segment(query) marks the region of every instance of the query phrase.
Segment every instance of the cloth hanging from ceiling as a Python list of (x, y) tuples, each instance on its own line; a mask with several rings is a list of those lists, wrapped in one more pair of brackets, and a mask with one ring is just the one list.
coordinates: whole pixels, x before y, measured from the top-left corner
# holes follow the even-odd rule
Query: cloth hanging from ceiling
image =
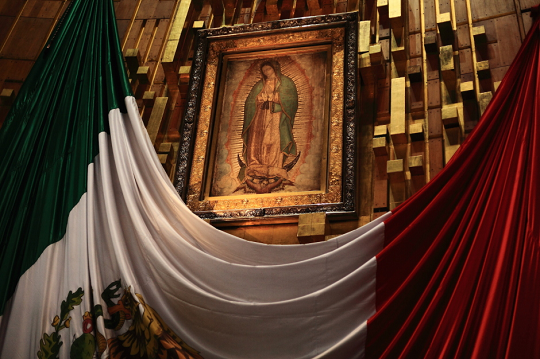
[(354, 358), (366, 356), (510, 356), (538, 353), (538, 295), (534, 285), (537, 273), (538, 195), (534, 180), (538, 174), (539, 21), (535, 23), (482, 120), (441, 174), (398, 209), (361, 228), (328, 241), (306, 245), (274, 246), (248, 242), (221, 232), (194, 216), (178, 197), (157, 158), (141, 120), (123, 66), (111, 0), (74, 0), (28, 77), (0, 133), (0, 205), (0, 356), (4, 358), (107, 358)]
[(540, 222), (538, 180), (540, 159), (540, 22), (537, 18), (510, 68), (477, 126), (441, 173), (412, 198), (397, 209), (385, 223), (385, 248), (377, 256), (377, 313), (368, 321), (367, 357), (446, 357), (511, 358), (540, 357), (540, 312), (539, 308), (540, 292), (537, 282), (540, 275), (539, 228)]

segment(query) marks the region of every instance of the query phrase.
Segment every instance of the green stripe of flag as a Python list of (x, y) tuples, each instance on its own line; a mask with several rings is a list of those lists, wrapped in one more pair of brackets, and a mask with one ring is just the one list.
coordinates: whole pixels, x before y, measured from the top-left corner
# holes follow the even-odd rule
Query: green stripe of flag
[(87, 168), (98, 152), (98, 133), (108, 130), (107, 117), (109, 110), (116, 108), (124, 109), (124, 98), (132, 94), (124, 68), (117, 31), (112, 0), (72, 0), (70, 7), (63, 16), (27, 78), (0, 132), (0, 315), (2, 315), (7, 301), (13, 294), (19, 279), (36, 261), (47, 246), (62, 239), (65, 233), (69, 213), (87, 190)]

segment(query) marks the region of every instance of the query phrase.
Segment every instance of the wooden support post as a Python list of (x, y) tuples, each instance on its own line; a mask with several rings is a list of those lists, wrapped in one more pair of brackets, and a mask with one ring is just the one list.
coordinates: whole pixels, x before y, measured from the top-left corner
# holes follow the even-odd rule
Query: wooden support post
[(358, 52), (360, 53), (364, 53), (369, 52), (370, 42), (370, 25), (371, 21), (367, 20), (368, 21), (360, 21), (359, 24)]
[(374, 126), (374, 136), (372, 137), (388, 137), (388, 129), (386, 125), (377, 125), (379, 126)]
[(476, 95), (474, 89), (474, 83), (473, 81), (469, 81), (467, 82), (462, 82), (460, 85), (460, 89), (463, 101), (467, 101), (474, 100), (476, 99)]
[(150, 82), (150, 68), (147, 66), (140, 66), (137, 70), (137, 80), (138, 78), (140, 84), (149, 84)]
[(386, 156), (388, 155), (388, 151), (387, 138), (385, 137), (374, 137), (373, 140), (373, 151), (376, 157), (377, 156)]
[(300, 214), (298, 220), (298, 229), (297, 236), (300, 243), (307, 243), (324, 241), (327, 234), (329, 234), (329, 222), (326, 213), (310, 213), (306, 214)]
[(374, 126), (373, 145), (372, 145), (375, 156), (388, 156), (388, 129), (386, 125), (377, 125), (379, 126)]
[(141, 61), (140, 54), (138, 49), (128, 49), (125, 51), (125, 55), (124, 57), (126, 61), (127, 67), (129, 71), (129, 74), (131, 79), (135, 79), (136, 77), (137, 71), (140, 65), (141, 65)]
[(186, 99), (187, 97), (188, 88), (190, 76), (191, 66), (181, 66), (178, 72), (178, 74), (179, 82), (178, 80), (179, 95), (182, 99)]
[[(380, 87), (378, 82), (376, 90), (377, 91), (376, 100), (377, 105), (376, 110), (376, 114), (377, 122), (382, 125), (382, 124), (386, 124), (390, 123), (390, 106), (391, 108), (390, 100), (391, 96), (390, 91), (390, 86), (385, 82), (380, 81)], [(384, 84), (386, 86), (381, 86)]]
[(449, 13), (442, 13), (437, 16), (437, 24), (442, 44), (445, 45), (451, 45), (454, 40), (454, 35), (451, 14)]
[(476, 26), (472, 28), (472, 32), (475, 44), (483, 44), (487, 43), (487, 38), (485, 28), (482, 24), (482, 26)]
[(205, 4), (202, 9), (198, 19), (205, 22), (205, 28), (209, 28), (211, 26), (213, 18), (212, 9), (212, 5), (210, 4)]
[(449, 45), (445, 46), (441, 46), (439, 55), (440, 61), (440, 68), (441, 72), (450, 71), (454, 71), (455, 67), (454, 66), (454, 62), (452, 45)]
[(441, 116), (444, 127), (446, 129), (454, 127), (458, 127), (460, 124), (458, 111), (456, 107), (454, 106), (446, 106), (442, 108), (441, 112)]
[(440, 80), (436, 78), (435, 79), (429, 80), (427, 82), (428, 107), (429, 108), (437, 108), (441, 106), (441, 91)]
[(423, 157), (422, 155), (418, 155), (416, 156), (410, 156), (408, 160), (409, 170), (412, 176), (415, 176), (424, 175)]
[(170, 174), (172, 168), (174, 163), (174, 148), (171, 143), (161, 143), (157, 151), (160, 159), (160, 161), (164, 168), (166, 172)]
[(163, 120), (165, 116), (167, 109), (168, 97), (156, 97), (154, 104), (147, 127), (147, 131), (151, 141), (155, 148), (158, 149), (163, 139)]
[(489, 92), (485, 92), (481, 93), (478, 94), (478, 101), (480, 113), (480, 115), (482, 115), (486, 109), (490, 102), (492, 98), (492, 93), (490, 90)]
[[(293, 6), (297, 5), (296, 4), (296, 1), (290, 0), (283, 0), (281, 6), (281, 19), (287, 19), (293, 17)], [(249, 23), (248, 19), (245, 23)], [(251, 13), (251, 9), (248, 9), (250, 12)]]
[(384, 59), (384, 55), (383, 55), (381, 46), (380, 44), (376, 44), (371, 46), (370, 45), (369, 54), (371, 64), (377, 64), (382, 63)]
[(360, 74), (363, 81), (365, 85), (374, 84), (375, 82), (375, 78), (371, 64), (369, 53), (365, 53), (360, 55), (359, 56), (359, 64)]
[(246, 10), (249, 10), (249, 8), (243, 8), (243, 6), (240, 10), (239, 15), (234, 24), (234, 25), (238, 25), (245, 24), (246, 22)]
[(425, 34), (424, 40), (424, 44), (425, 52), (428, 54), (434, 54), (438, 53), (437, 37), (435, 32), (430, 32)]
[(409, 134), (411, 142), (422, 141), (424, 141), (424, 127), (423, 123), (414, 123), (416, 124), (411, 124), (409, 127)]
[(447, 164), (460, 146), (461, 140), (461, 129), (458, 125), (458, 127), (445, 128), (444, 132), (444, 136), (445, 144), (444, 142), (445, 156), (445, 164)]
[(205, 22), (201, 20), (198, 20), (193, 22), (192, 29), (195, 33), (196, 32), (199, 30), (205, 29), (206, 28), (206, 24)]
[(398, 159), (396, 160), (391, 160), (387, 161), (387, 172), (388, 174), (397, 175), (397, 178), (401, 178), (404, 172), (404, 168), (403, 159)]
[(402, 41), (395, 36), (397, 34), (391, 29), (391, 49), (392, 57), (394, 61), (395, 65), (399, 72), (404, 75), (403, 72), (405, 71), (407, 56), (404, 41)]
[(491, 76), (489, 61), (487, 60), (479, 62), (476, 63), (476, 65), (477, 73), (479, 78), (482, 79), (490, 78)]
[(191, 66), (181, 66), (179, 70), (179, 83), (187, 84), (189, 81)]
[(377, 9), (380, 17), (387, 19), (389, 14), (389, 0), (377, 0)]
[(310, 11), (310, 14), (313, 15), (321, 15), (322, 13), (322, 9), (320, 6), (319, 0), (306, 0), (306, 2)]
[(268, 20), (272, 20), (279, 16), (278, 1), (276, 0), (266, 0), (266, 6), (267, 18)]
[(175, 102), (179, 92), (178, 85), (177, 66), (179, 65), (174, 61), (178, 50), (180, 41), (190, 7), (191, 3), (191, 0), (182, 0), (177, 9), (169, 29), (167, 39), (162, 48), (161, 53), (161, 63), (165, 76), (166, 81), (172, 101)]
[(385, 78), (386, 74), (386, 68), (384, 62), (384, 56), (380, 44), (370, 46), (369, 54), (369, 59), (373, 74), (374, 74), (375, 78), (381, 79)]
[(144, 106), (147, 107), (153, 107), (154, 102), (156, 97), (156, 95), (155, 91), (145, 91), (142, 98)]
[(389, 190), (390, 198), (390, 211), (406, 200), (407, 196), (405, 182), (404, 166), (403, 159), (399, 159), (397, 160), (393, 160), (387, 161), (387, 175), (388, 175), (390, 191)]
[(448, 45), (440, 47), (440, 69), (443, 82), (446, 87), (448, 95), (446, 103), (453, 103), (455, 99), (456, 83), (456, 74), (454, 60), (454, 55), (452, 45)]
[(1, 93), (0, 94), (0, 105), (5, 106), (10, 106), (12, 105), (15, 98), (15, 93), (13, 89), (2, 89)]
[(404, 15), (402, 12), (402, 0), (388, 0), (388, 14), (390, 22), (391, 30), (393, 32), (396, 39), (397, 43), (401, 45), (403, 36), (404, 28), (403, 19)]
[(421, 63), (416, 65), (410, 66), (408, 66), (407, 70), (407, 74), (411, 83), (419, 83), (423, 81), (422, 65)]
[(388, 156), (375, 156), (375, 159), (373, 163), (373, 203), (372, 207), (374, 212), (384, 212), (388, 211), (388, 185), (387, 164)]
[(405, 112), (405, 78), (403, 77), (391, 79), (391, 106), (390, 113), (391, 117), (390, 126), (390, 134), (394, 144), (402, 144), (407, 143)]

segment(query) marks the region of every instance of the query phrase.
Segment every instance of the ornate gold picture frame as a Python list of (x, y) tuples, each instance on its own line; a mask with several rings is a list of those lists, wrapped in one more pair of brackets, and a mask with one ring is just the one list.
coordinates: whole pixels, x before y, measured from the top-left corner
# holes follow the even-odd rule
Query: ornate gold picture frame
[(175, 181), (176, 188), (190, 209), (203, 218), (221, 220), (286, 216), (312, 212), (324, 212), (355, 215), (356, 151), (357, 12), (199, 31), (192, 68), (187, 107), (181, 130), (182, 141), (180, 145)]

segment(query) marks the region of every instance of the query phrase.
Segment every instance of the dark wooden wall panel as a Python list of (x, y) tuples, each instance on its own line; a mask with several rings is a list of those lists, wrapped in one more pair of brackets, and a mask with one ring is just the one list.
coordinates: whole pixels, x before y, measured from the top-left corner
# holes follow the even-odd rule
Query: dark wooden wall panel
[(468, 22), (467, 9), (467, 5), (466, 0), (455, 0), (454, 3), (456, 22), (458, 25), (465, 24)]
[(115, 12), (117, 20), (128, 19), (128, 20), (132, 18), (139, 0), (121, 0), (123, 1), (115, 2), (114, 7), (115, 5)]
[(48, 29), (50, 29), (53, 23), (53, 19), (43, 18), (31, 18), (21, 17), (14, 28), (12, 33), (0, 55), (2, 57), (14, 59), (22, 59), (35, 60), (40, 52), (43, 45), (48, 35)]
[(16, 17), (12, 16), (8, 16), (0, 15), (0, 44), (3, 44), (6, 39), (11, 28), (16, 19)]
[(475, 0), (471, 2), (471, 10), (473, 21), (481, 20), (487, 18), (510, 13), (515, 11), (514, 1), (502, 0)]
[(158, 2), (157, 6), (151, 18), (162, 19), (168, 19), (171, 17), (173, 6), (174, 8), (174, 1), (170, 0), (163, 0)]
[(529, 9), (534, 6), (539, 4), (539, 1), (537, 0), (519, 0), (521, 10), (524, 10)]
[(52, 19), (56, 16), (62, 5), (62, 1), (56, 1), (34, 0), (29, 0), (21, 16), (26, 17), (48, 18)]
[(25, 0), (4, 0), (0, 2), (0, 15), (9, 16), (17, 16), (23, 7), (25, 3)]

